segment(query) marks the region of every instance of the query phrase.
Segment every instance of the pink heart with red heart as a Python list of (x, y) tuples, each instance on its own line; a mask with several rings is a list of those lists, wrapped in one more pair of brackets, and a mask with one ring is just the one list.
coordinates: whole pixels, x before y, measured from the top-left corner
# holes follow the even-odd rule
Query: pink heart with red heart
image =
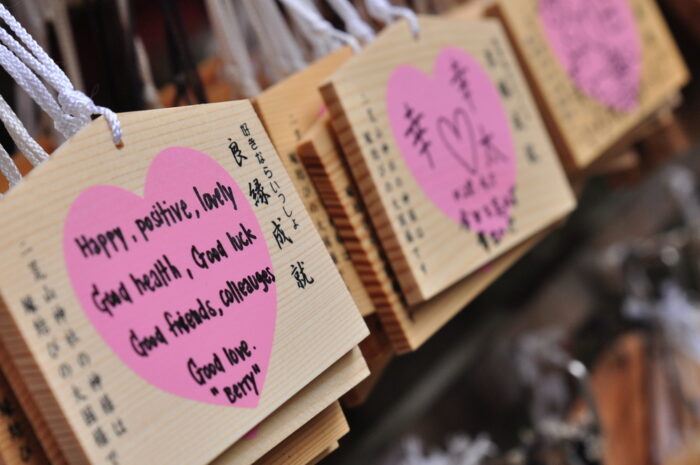
[(538, 8), (542, 25), (549, 43), (555, 55), (577, 87), (586, 95), (617, 111), (633, 111), (638, 107), (641, 84), (642, 65), (641, 58), (642, 48), (633, 13), (627, 0), (540, 0)]
[(75, 199), (65, 221), (63, 243), (66, 267), (77, 298), (96, 330), (121, 360), (146, 381), (162, 390), (189, 399), (213, 404), (254, 407), (258, 405), (268, 367), (274, 335), (277, 306), (275, 279), (270, 255), (262, 230), (252, 207), (234, 180), (221, 165), (201, 152), (183, 147), (171, 147), (161, 152), (154, 158), (147, 174), (144, 197), (115, 186), (99, 185), (88, 188)]
[(386, 103), (391, 128), (398, 147), (409, 169), (423, 191), (436, 207), (450, 218), (482, 236), (488, 236), (499, 242), (510, 225), (516, 177), (516, 154), (507, 114), (497, 88), (479, 62), (463, 51), (454, 47), (445, 47), (437, 56), (432, 77), (411, 66), (400, 66), (393, 71), (387, 86)]

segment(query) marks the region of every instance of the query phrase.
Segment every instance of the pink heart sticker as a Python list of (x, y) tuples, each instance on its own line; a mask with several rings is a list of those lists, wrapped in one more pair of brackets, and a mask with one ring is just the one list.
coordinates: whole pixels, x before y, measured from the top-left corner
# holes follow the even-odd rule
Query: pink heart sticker
[(274, 337), (277, 303), (274, 271), (264, 235), (252, 207), (232, 177), (213, 159), (195, 150), (182, 147), (171, 147), (159, 153), (154, 159), (147, 174), (144, 198), (116, 186), (97, 185), (84, 190), (74, 201), (65, 222), (63, 242), (65, 262), (76, 296), (97, 331), (123, 362), (150, 384), (175, 395), (206, 403), (242, 407), (257, 407), (268, 367)]
[(500, 242), (510, 224), (516, 177), (516, 154), (507, 114), (498, 91), (486, 72), (476, 60), (459, 48), (445, 47), (436, 57), (433, 78), (411, 66), (401, 66), (395, 69), (389, 79), (386, 98), (388, 115), (393, 134), (401, 153), (413, 176), (432, 203), (453, 220), (478, 233), (483, 241), (486, 236)]
[(639, 103), (642, 72), (641, 52), (642, 48), (633, 13), (627, 0), (539, 0), (539, 15), (548, 41), (555, 55), (577, 87), (586, 95), (617, 111), (634, 111)]

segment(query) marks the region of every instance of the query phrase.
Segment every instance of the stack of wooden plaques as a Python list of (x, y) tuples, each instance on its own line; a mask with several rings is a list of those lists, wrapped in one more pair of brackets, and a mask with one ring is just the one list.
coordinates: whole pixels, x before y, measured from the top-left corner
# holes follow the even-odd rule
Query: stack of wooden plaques
[(620, 153), (644, 135), (645, 127), (676, 102), (679, 90), (689, 80), (688, 72), (654, 0), (617, 0), (609, 2), (553, 2), (538, 0), (499, 0), (489, 12), (502, 20), (514, 45), (552, 137), (567, 169), (572, 176), (601, 158)]
[(317, 185), (322, 198), (373, 299), (388, 337), (397, 352), (415, 350), (532, 246), (539, 234), (564, 217), (575, 203), (557, 158), (502, 29), (495, 21), (470, 21), (421, 18), (419, 36), (414, 37), (407, 23), (401, 22), (385, 29), (374, 41), (335, 72), (320, 89), (328, 107), (300, 144), (299, 152)]
[(117, 149), (103, 120), (95, 121), (56, 150), (50, 161), (34, 171), (2, 200), (3, 253), (0, 364), (51, 463), (92, 464), (102, 463), (237, 464), (266, 463), (309, 463), (333, 449), (348, 427), (336, 401), (369, 374), (357, 345), (369, 334), (359, 312), (250, 102), (243, 101), (121, 114), (124, 143)]
[(338, 218), (331, 210), (327, 210), (297, 151), (297, 145), (301, 142), (302, 136), (317, 120), (324, 111), (323, 101), (317, 87), (353, 55), (349, 48), (344, 48), (310, 65), (304, 70), (265, 91), (254, 100), (254, 105), (271, 138), (330, 254), (361, 313), (372, 330), (368, 338), (359, 345), (373, 375), (351, 392), (346, 399), (349, 404), (354, 405), (364, 400), (374, 382), (390, 359), (392, 351), (377, 320), (376, 309), (376, 289), (367, 283), (367, 274), (365, 268), (356, 266), (352, 258), (352, 247), (342, 234), (342, 226), (338, 224)]

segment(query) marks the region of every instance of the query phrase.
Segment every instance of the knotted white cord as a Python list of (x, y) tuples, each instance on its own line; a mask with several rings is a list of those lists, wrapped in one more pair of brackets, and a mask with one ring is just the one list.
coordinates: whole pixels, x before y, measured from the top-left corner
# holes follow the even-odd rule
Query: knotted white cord
[(368, 14), (374, 19), (385, 24), (391, 24), (398, 18), (405, 18), (408, 22), (411, 28), (414, 37), (418, 37), (420, 33), (420, 26), (416, 14), (409, 8), (391, 5), (388, 0), (365, 0), (365, 3)]
[(238, 91), (245, 97), (255, 97), (260, 91), (260, 87), (255, 77), (254, 69), (243, 37), (239, 30), (238, 21), (232, 2), (228, 0), (206, 0), (205, 3), (219, 49), (219, 53), (224, 64), (224, 71), (227, 79), (234, 84)]
[[(137, 71), (142, 83), (141, 96), (144, 101), (145, 107), (151, 109), (162, 108), (162, 104), (156, 87), (154, 81), (148, 55), (140, 35), (131, 33), (133, 37), (134, 56), (136, 61)], [(131, 13), (129, 0), (117, 0), (116, 5), (121, 26), (123, 31), (130, 31), (130, 21)]]
[(11, 137), (17, 146), (18, 150), (27, 158), (33, 166), (37, 166), (48, 159), (49, 155), (45, 151), (30, 134), (6, 101), (0, 95), (0, 119)]
[[(21, 174), (16, 166), (10, 156), (2, 145), (0, 145), (0, 172), (7, 178), (10, 188), (14, 187), (14, 186), (20, 182), (22, 178)], [(0, 198), (2, 198), (2, 194), (0, 194)]]
[[(29, 134), (24, 126), (4, 98), (0, 94), (0, 118), (17, 147), (35, 167), (48, 158), (48, 154), (39, 145)], [(0, 144), (0, 172), (6, 177), (11, 188), (21, 181), (22, 176), (20, 172), (12, 159), (5, 149)]]
[(360, 16), (358, 12), (349, 0), (327, 0), (333, 9), (341, 18), (345, 26), (346, 31), (358, 40), (361, 44), (366, 44), (372, 41), (375, 35), (373, 30)]
[(139, 36), (134, 36), (134, 48), (138, 66), (139, 68), (139, 74), (143, 83), (142, 95), (149, 109), (162, 108), (162, 104), (153, 76), (147, 52), (142, 40)]
[(274, 2), (262, 2), (258, 0), (243, 0), (242, 20), (246, 16), (261, 49), (266, 74), (273, 83), (304, 68), (306, 64), (299, 43), (293, 35), (280, 10)]
[[(62, 121), (63, 117), (63, 113), (60, 107), (48, 90), (31, 70), (24, 65), (20, 59), (5, 46), (0, 43), (0, 63), (12, 77), (32, 98), (56, 123), (58, 129), (58, 123)], [(0, 35), (8, 35), (4, 29), (0, 28)]]
[(75, 40), (73, 35), (68, 12), (68, 6), (65, 0), (52, 0), (52, 14), (58, 44), (63, 62), (70, 80), (75, 88), (80, 90), (84, 90), (84, 86)]
[(265, 2), (255, 1), (256, 6), (261, 17), (272, 31), (271, 35), (273, 48), (276, 54), (275, 58), (280, 62), (284, 75), (287, 76), (303, 69), (308, 65), (304, 58), (300, 44), (293, 34), (282, 13), (278, 7), (274, 2)]
[[(16, 115), (4, 98), (0, 94), (0, 118), (17, 147), (35, 167), (49, 156), (31, 136), (38, 132), (38, 127), (34, 104), (30, 96), (19, 90), (20, 86), (15, 85), (15, 104), (19, 109), (22, 119)], [(42, 11), (34, 0), (26, 0), (17, 4), (17, 10), (29, 23), (32, 31), (45, 41), (45, 19), (41, 13), (36, 13)], [(21, 174), (11, 157), (4, 148), (0, 146), (0, 172), (7, 178), (10, 189), (21, 181)]]
[[(20, 182), (22, 178), (21, 174), (14, 162), (4, 147), (0, 144), (0, 172), (7, 178), (10, 189)], [(3, 97), (0, 94), (0, 116), (13, 139), (16, 143), (15, 133), (17, 126), (26, 133), (26, 130)], [(33, 142), (33, 139), (27, 135)], [(8, 122), (13, 123), (8, 125)], [(0, 193), (0, 198), (3, 196)]]
[[(314, 32), (309, 28), (308, 23), (303, 17), (291, 10), (290, 9), (289, 15), (292, 24), (297, 35), (301, 37), (309, 46), (309, 59), (312, 61), (322, 58), (338, 48), (338, 43), (325, 34), (319, 34)], [(314, 0), (301, 0), (310, 8), (316, 8), (311, 2)]]
[(284, 77), (285, 75), (282, 69), (284, 66), (283, 57), (276, 52), (275, 43), (274, 39), (270, 37), (265, 28), (265, 21), (262, 14), (259, 10), (259, 0), (241, 0), (242, 12), (241, 21), (246, 23), (252, 29), (256, 44), (259, 48), (265, 75), (271, 82), (276, 82)]
[[(14, 163), (10, 156), (2, 145), (0, 145), (0, 172), (7, 178), (10, 188), (11, 188), (21, 181), (22, 176), (18, 169)], [(3, 196), (0, 194), (0, 198)]]
[[(13, 10), (18, 19), (41, 46), (45, 47), (48, 42), (48, 31), (46, 14), (48, 14), (48, 8), (42, 8), (44, 7), (39, 0), (25, 0), (15, 3)], [(22, 122), (31, 136), (37, 136), (45, 126), (44, 118), (39, 116), (36, 105), (32, 99), (20, 86), (15, 83), (14, 88), (14, 97), (13, 101), (16, 112), (19, 118)]]
[(324, 19), (316, 9), (312, 3), (301, 0), (281, 0), (292, 16), (299, 24), (300, 28), (304, 33), (311, 44), (317, 43), (319, 37), (325, 38), (331, 49), (336, 48), (336, 43), (347, 44), (356, 52), (360, 50), (359, 42), (350, 34), (340, 31), (333, 27), (331, 23)]
[[(52, 118), (57, 129), (67, 138), (72, 136), (91, 121), (91, 115), (103, 115), (111, 130), (114, 143), (120, 145), (122, 136), (121, 126), (115, 113), (107, 108), (95, 105), (93, 101), (81, 91), (75, 89), (66, 75), (10, 13), (4, 5), (0, 4), (0, 17), (20, 41), (15, 40), (4, 28), (0, 28), (0, 64), (17, 82)], [(48, 84), (56, 93), (56, 97), (47, 89)]]

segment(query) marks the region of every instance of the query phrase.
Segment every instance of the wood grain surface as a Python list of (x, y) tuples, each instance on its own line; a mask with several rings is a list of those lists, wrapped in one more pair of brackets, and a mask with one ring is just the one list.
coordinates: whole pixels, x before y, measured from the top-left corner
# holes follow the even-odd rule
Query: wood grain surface
[[(556, 154), (501, 26), (494, 20), (467, 21), (420, 17), (421, 34), (414, 40), (405, 21), (397, 22), (380, 33), (377, 39), (333, 74), (321, 90), (329, 109), (335, 131), (347, 157), (370, 217), (408, 303), (414, 305), (430, 299), (500, 255), (560, 219), (574, 208), (574, 200)], [(398, 66), (410, 65), (431, 76), (438, 52), (449, 46), (460, 48), (479, 62), (493, 81), (508, 89), (502, 98), (516, 148), (516, 203), (510, 215), (514, 226), (501, 240), (486, 247), (479, 243), (478, 235), (440, 211), (422, 191), (399, 150), (388, 120), (386, 101), (388, 79)], [(410, 193), (410, 208), (415, 213), (417, 226), (423, 234), (407, 234), (401, 218), (406, 207), (392, 201), (403, 192)], [(374, 142), (367, 134), (383, 134), (381, 141), (387, 149), (379, 161), (373, 156)], [(387, 178), (381, 164), (391, 160), (396, 170), (391, 180)], [(394, 177), (402, 178), (400, 186)]]
[(635, 110), (627, 112), (614, 111), (579, 91), (555, 57), (546, 38), (538, 16), (536, 0), (499, 0), (490, 12), (502, 20), (516, 50), (554, 141), (569, 171), (574, 171), (586, 167), (597, 159), (623, 149), (637, 138), (634, 133), (637, 127), (655, 116), (655, 112), (671, 100), (683, 85), (688, 82), (689, 75), (678, 50), (655, 2), (651, 0), (627, 0), (633, 12), (642, 44), (642, 79), (639, 105)]
[[(50, 161), (33, 171), (0, 202), (0, 212), (3, 218), (1, 255), (6, 265), (0, 275), (0, 289), (6, 308), (1, 314), (0, 336), (36, 404), (69, 464), (106, 463), (113, 449), (124, 463), (208, 463), (358, 344), (367, 334), (366, 326), (308, 216), (250, 103), (243, 101), (121, 114), (125, 146), (115, 149), (104, 120), (96, 120), (57, 150)], [(301, 254), (319, 280), (300, 297), (292, 278), (277, 282), (278, 310), (271, 363), (260, 404), (256, 409), (223, 408), (219, 406), (183, 400), (151, 386), (122, 363), (95, 331), (74, 295), (63, 261), (62, 234), (64, 218), (75, 197), (86, 188), (98, 184), (115, 185), (141, 195), (147, 170), (154, 156), (168, 146), (186, 146), (207, 154), (227, 169), (239, 186), (253, 177), (253, 163), (237, 169), (228, 149), (228, 138), (239, 134), (233, 131), (246, 122), (287, 197), (287, 204), (296, 209), (301, 228), (296, 237), (294, 257), (275, 246), (270, 218), (277, 213), (271, 209), (257, 210), (275, 269), (285, 269)], [(94, 427), (86, 426), (76, 405), (70, 383), (59, 377), (60, 365), (47, 354), (46, 342), (37, 335), (32, 319), (25, 314), (21, 302), (31, 292), (41, 299), (42, 285), (51, 286), (63, 306), (84, 352), (91, 358), (90, 371), (98, 372), (128, 430), (104, 448), (96, 444)], [(47, 275), (41, 286), (34, 281), (27, 256), (21, 255), (28, 249)]]

